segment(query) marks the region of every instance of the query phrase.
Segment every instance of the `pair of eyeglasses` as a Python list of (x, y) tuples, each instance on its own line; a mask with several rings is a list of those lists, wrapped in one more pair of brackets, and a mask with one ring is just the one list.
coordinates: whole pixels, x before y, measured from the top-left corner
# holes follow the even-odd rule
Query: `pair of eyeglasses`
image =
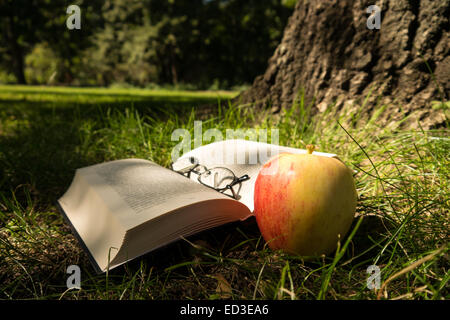
[(240, 197), (233, 187), (251, 178), (246, 174), (240, 177), (236, 177), (236, 176), (230, 169), (223, 167), (216, 167), (208, 169), (205, 165), (200, 165), (196, 159), (191, 156), (187, 165), (182, 168), (175, 170), (174, 167), (174, 163), (171, 164), (172, 170), (189, 178), (190, 178), (192, 173), (197, 174), (198, 182), (204, 185), (222, 193), (228, 196), (230, 196), (224, 192), (228, 190), (232, 193), (231, 197), (237, 200), (239, 200)]

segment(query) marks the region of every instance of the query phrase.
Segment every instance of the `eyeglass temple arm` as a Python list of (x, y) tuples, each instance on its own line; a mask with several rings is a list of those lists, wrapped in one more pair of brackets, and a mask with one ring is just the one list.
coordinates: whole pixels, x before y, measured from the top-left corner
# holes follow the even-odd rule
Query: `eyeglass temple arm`
[(246, 174), (242, 176), (226, 186), (227, 188), (227, 189), (231, 190), (233, 197), (233, 198), (237, 199), (237, 196), (233, 188), (232, 187), (238, 183), (245, 181), (250, 179), (250, 177)]
[(242, 176), (241, 177), (236, 179), (228, 185), (227, 186), (231, 187), (239, 183), (250, 179), (250, 177), (246, 174)]
[(250, 179), (250, 177), (246, 174), (242, 176), (241, 177), (236, 179), (234, 183), (233, 181), (233, 185), (237, 183), (239, 183)]

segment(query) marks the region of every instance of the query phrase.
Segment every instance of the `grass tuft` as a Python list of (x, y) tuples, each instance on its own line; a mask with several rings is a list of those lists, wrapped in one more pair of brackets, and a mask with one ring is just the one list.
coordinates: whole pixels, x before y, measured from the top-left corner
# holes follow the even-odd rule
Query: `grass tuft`
[[(306, 106), (301, 94), (294, 104), (276, 116), (267, 111), (234, 105), (228, 99), (236, 93), (153, 92), (117, 90), (16, 87), (0, 86), (0, 299), (333, 299), (447, 299), (449, 275), (449, 161), (450, 141), (447, 128), (436, 130), (398, 130), (395, 124), (389, 126), (379, 125), (377, 119), (383, 112), (383, 106), (375, 108), (365, 125), (360, 126), (360, 112), (344, 112), (338, 117), (328, 110), (312, 117), (312, 105)], [(293, 256), (267, 248), (253, 218), (199, 234), (161, 249), (102, 275), (95, 274), (87, 258), (54, 206), (55, 202), (67, 189), (77, 168), (109, 160), (134, 157), (152, 160), (164, 166), (169, 167), (171, 150), (179, 141), (171, 141), (171, 133), (180, 127), (193, 133), (195, 120), (203, 120), (203, 132), (211, 128), (219, 129), (225, 136), (226, 130), (240, 128), (279, 129), (279, 141), (282, 145), (303, 148), (308, 144), (315, 144), (319, 151), (336, 153), (346, 164), (359, 171), (355, 178), (359, 197), (357, 211), (358, 217), (333, 257), (312, 258)], [(66, 268), (73, 264), (80, 265), (82, 272), (81, 290), (66, 290)], [(367, 289), (367, 267), (374, 264), (380, 267), (382, 290)], [(206, 105), (217, 104), (217, 108), (202, 107)]]

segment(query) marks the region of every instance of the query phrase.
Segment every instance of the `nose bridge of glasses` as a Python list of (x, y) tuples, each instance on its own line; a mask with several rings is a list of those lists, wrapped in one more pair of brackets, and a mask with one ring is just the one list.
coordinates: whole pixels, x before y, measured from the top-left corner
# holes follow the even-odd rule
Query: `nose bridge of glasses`
[(201, 175), (207, 173), (209, 171), (205, 166), (198, 164), (197, 164), (193, 167), (192, 172), (193, 172), (199, 175)]
[(205, 168), (204, 172), (199, 173), (199, 179), (201, 183), (207, 184), (215, 188), (221, 188), (235, 180), (235, 175), (227, 168), (216, 167), (209, 169)]
[(226, 190), (230, 191), (233, 198), (238, 200), (239, 196), (237, 191), (232, 187), (251, 178), (246, 174), (238, 178), (231, 170), (225, 167), (216, 167), (209, 169), (202, 165), (197, 165), (192, 171), (198, 174), (198, 181), (203, 184), (207, 186), (215, 189), (218, 191), (223, 192)]

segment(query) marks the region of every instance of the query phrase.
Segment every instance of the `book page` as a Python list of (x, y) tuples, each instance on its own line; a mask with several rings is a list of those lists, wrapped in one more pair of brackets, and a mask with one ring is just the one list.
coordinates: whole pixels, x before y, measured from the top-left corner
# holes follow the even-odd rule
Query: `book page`
[(231, 198), (150, 161), (138, 159), (128, 159), (108, 162), (78, 169), (70, 187), (58, 201), (59, 206), (79, 239), (86, 248), (97, 271), (105, 271), (108, 267), (113, 268), (133, 258), (178, 239), (182, 236), (187, 236), (205, 229), (247, 217), (251, 214), (245, 206)]
[(114, 267), (126, 262), (150, 251), (207, 229), (213, 228), (221, 225), (239, 220), (243, 220), (252, 215), (246, 206), (239, 202), (227, 197), (227, 199), (216, 199), (208, 201), (199, 202), (183, 208), (149, 221), (127, 231), (122, 247), (111, 263), (113, 268)]
[(212, 199), (228, 199), (230, 198), (198, 183), (194, 183), (189, 179), (177, 173), (162, 167), (150, 161), (138, 159), (125, 159), (104, 163), (81, 169), (80, 170), (88, 179), (89, 183), (94, 186), (96, 190), (110, 208), (111, 212), (118, 217), (127, 230), (166, 213), (191, 204)]
[[(234, 173), (236, 177), (240, 177), (246, 174), (250, 176), (250, 180), (244, 181), (241, 184), (234, 187), (235, 192), (240, 196), (238, 200), (247, 206), (252, 213), (254, 208), (253, 198), (255, 181), (262, 167), (269, 159), (277, 154), (287, 152), (287, 153), (306, 154), (308, 150), (280, 146), (259, 142), (238, 139), (216, 142), (197, 148), (181, 156), (173, 165), (173, 170), (180, 170), (187, 166), (190, 162), (191, 157), (195, 158), (200, 164), (205, 166), (209, 169), (216, 167), (224, 167), (230, 169)], [(329, 157), (333, 157), (338, 158), (335, 154), (316, 152), (312, 154)], [(191, 179), (196, 182), (195, 174)]]

